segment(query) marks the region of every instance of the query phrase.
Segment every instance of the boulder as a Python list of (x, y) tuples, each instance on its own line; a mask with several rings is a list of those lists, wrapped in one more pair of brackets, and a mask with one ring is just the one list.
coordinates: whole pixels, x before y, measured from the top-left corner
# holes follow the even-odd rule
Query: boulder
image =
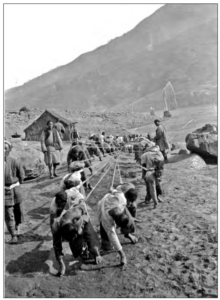
[(212, 124), (207, 124), (201, 128), (200, 128), (192, 132), (195, 133), (205, 133), (209, 132), (210, 133), (217, 134), (218, 127), (216, 126), (218, 125)]
[[(200, 156), (193, 154), (192, 154), (188, 160), (188, 162), (190, 165), (190, 169), (203, 169), (207, 167), (206, 163)], [(187, 169), (187, 161), (186, 163), (185, 161), (184, 165)]]
[[(41, 150), (40, 142), (33, 142), (23, 141), (20, 139), (13, 139), (9, 141), (12, 142), (12, 146), (13, 146), (11, 155), (15, 158), (17, 158), (22, 164), (24, 168), (25, 174), (25, 180), (28, 180), (33, 179), (48, 171), (48, 169), (44, 162), (44, 155)], [(61, 166), (64, 164), (66, 164), (66, 160), (68, 152), (70, 148), (70, 143), (68, 142), (64, 142), (62, 151), (60, 153)]]
[(193, 154), (182, 154), (178, 155), (174, 155), (170, 157), (169, 158), (169, 162), (170, 164), (174, 163), (178, 163), (178, 167), (180, 168), (184, 168), (185, 170), (196, 169), (200, 170), (201, 169), (207, 168), (207, 164), (206, 163), (199, 155)]
[(33, 148), (29, 146), (25, 143), (21, 141), (17, 141), (17, 142), (13, 141), (12, 143), (13, 147), (12, 152), (12, 156), (16, 158), (20, 161), (23, 166), (25, 173), (25, 180), (32, 179), (37, 177), (46, 171), (45, 170), (46, 166), (44, 162), (44, 154), (40, 151)]
[(164, 111), (164, 117), (172, 117), (171, 113), (168, 111)]
[(212, 163), (217, 164), (218, 150), (218, 140), (217, 135), (216, 133), (212, 133), (206, 132), (208, 133), (192, 133), (187, 135), (185, 139), (187, 149), (191, 151), (193, 153), (195, 153), (201, 156), (206, 162), (207, 163), (214, 164)]
[(178, 153), (179, 155), (186, 154), (190, 154), (190, 151), (186, 149), (180, 149)]

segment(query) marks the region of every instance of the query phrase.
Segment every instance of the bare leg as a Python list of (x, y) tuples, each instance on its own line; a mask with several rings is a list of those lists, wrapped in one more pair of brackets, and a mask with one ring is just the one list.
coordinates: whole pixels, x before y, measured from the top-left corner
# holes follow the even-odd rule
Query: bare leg
[(60, 255), (57, 259), (59, 266), (59, 270), (57, 274), (57, 276), (63, 276), (65, 273), (66, 269), (65, 265), (63, 261), (63, 257), (61, 256)]
[(91, 175), (93, 175), (93, 171), (92, 167), (89, 167), (89, 169), (91, 173)]
[(161, 151), (164, 157), (164, 161), (167, 162), (168, 162), (168, 160), (167, 155), (165, 150), (164, 150), (162, 151)]
[(123, 249), (119, 251), (118, 250), (120, 257), (121, 261), (121, 265), (126, 265), (127, 263), (126, 255), (125, 254), (123, 250)]
[(5, 222), (9, 232), (10, 233), (12, 238), (10, 242), (12, 244), (16, 244), (17, 242), (17, 238), (15, 226), (15, 221), (13, 209), (14, 209), (13, 206), (5, 206)]
[(56, 167), (58, 166), (54, 164), (53, 166), (54, 172), (53, 173), (55, 177), (59, 177), (58, 176), (56, 173)]
[(54, 178), (53, 174), (52, 173), (52, 164), (49, 164), (48, 166), (49, 170), (50, 178)]

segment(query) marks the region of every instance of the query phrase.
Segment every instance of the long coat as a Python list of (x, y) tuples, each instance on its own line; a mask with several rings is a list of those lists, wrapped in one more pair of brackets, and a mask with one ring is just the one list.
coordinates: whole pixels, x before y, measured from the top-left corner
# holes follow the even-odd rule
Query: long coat
[[(56, 144), (59, 148), (59, 150), (62, 150), (63, 146), (63, 144), (60, 136), (58, 132), (54, 127), (53, 130), (53, 144), (52, 144), (49, 146), (55, 147)], [(48, 150), (46, 145), (46, 141), (48, 138), (50, 134), (48, 129), (47, 129), (43, 131), (41, 135), (41, 148), (42, 152), (46, 152)]]
[[(42, 132), (41, 139), (41, 149), (43, 153), (44, 151), (44, 158), (46, 165), (55, 164), (57, 164), (56, 165), (60, 163), (60, 150), (64, 149), (63, 148), (62, 140), (60, 136), (58, 131), (54, 128), (53, 127), (52, 133), (52, 137), (51, 137), (50, 137), (50, 133), (48, 129)], [(48, 139), (49, 137), (51, 138), (49, 139)]]
[(159, 146), (160, 150), (161, 151), (165, 151), (163, 150), (169, 149), (169, 145), (168, 140), (166, 133), (166, 131), (163, 125), (159, 125), (156, 130), (156, 134), (155, 139), (156, 144)]
[(23, 222), (24, 218), (22, 201), (23, 199), (23, 193), (22, 189), (20, 185), (13, 187), (15, 188), (8, 189), (12, 184), (19, 183), (23, 183), (24, 177), (25, 175), (23, 167), (19, 161), (12, 157), (8, 156), (5, 161), (5, 196), (4, 198), (5, 206), (14, 206), (14, 214), (15, 220), (17, 225)]

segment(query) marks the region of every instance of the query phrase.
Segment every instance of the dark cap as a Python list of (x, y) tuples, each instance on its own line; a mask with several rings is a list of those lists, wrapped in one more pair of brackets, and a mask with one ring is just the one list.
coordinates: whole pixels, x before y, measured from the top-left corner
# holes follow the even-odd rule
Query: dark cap
[(158, 123), (162, 122), (158, 119), (154, 120), (154, 123)]
[(55, 201), (58, 207), (61, 207), (65, 205), (67, 201), (67, 193), (65, 191), (62, 191), (58, 192), (55, 196)]

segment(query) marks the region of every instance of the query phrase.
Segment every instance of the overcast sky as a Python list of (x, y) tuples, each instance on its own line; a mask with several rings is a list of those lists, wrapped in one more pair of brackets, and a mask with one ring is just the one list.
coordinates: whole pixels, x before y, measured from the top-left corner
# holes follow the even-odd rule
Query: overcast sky
[(125, 33), (135, 27), (138, 23), (161, 7), (163, 5), (149, 4), (132, 5), (127, 4), (117, 5), (100, 5), (102, 4), (94, 5), (73, 5), (69, 4), (63, 5), (57, 5), (53, 4), (43, 5), (25, 4), (21, 5), (17, 4), (11, 5), (8, 4), (4, 6), (4, 79), (5, 89), (22, 84), (25, 82), (61, 65), (67, 64), (83, 53), (93, 50), (101, 45), (105, 44), (110, 40)]

